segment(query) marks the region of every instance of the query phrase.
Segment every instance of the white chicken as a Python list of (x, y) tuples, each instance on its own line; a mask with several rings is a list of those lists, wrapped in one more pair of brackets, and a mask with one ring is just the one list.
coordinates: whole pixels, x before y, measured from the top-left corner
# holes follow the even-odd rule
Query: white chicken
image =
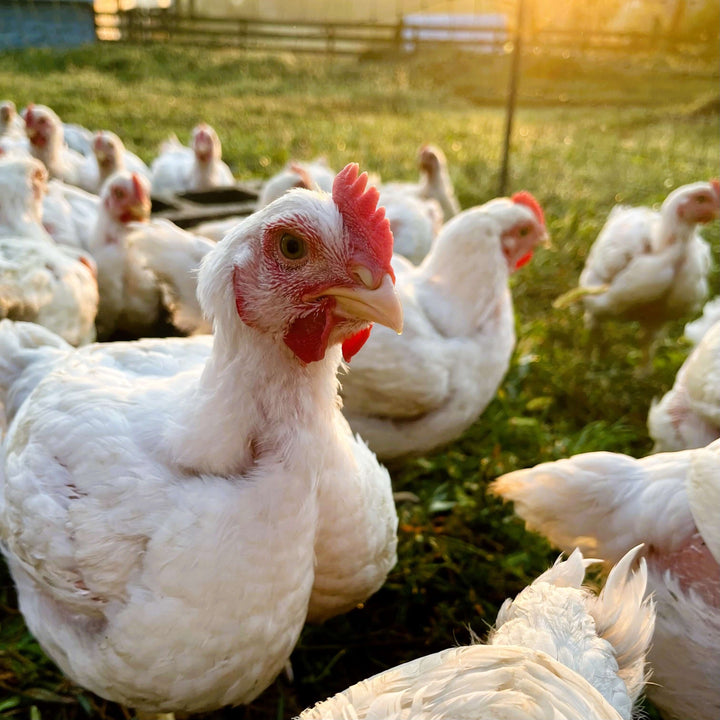
[(697, 345), (708, 330), (718, 321), (720, 321), (720, 297), (716, 297), (705, 303), (701, 316), (686, 324), (684, 330), (684, 337), (694, 345)]
[(720, 437), (720, 318), (704, 335), (688, 357), (678, 372), (673, 387), (658, 401), (653, 401), (648, 416), (648, 429), (650, 437), (655, 441), (653, 452), (664, 452), (703, 447)]
[(41, 162), (29, 157), (0, 158), (0, 317), (36, 322), (49, 328), (73, 345), (79, 345), (95, 340), (95, 319), (98, 306), (98, 290), (94, 260), (86, 253), (56, 244), (43, 228), (40, 221), (43, 195), (48, 174)]
[(667, 196), (659, 212), (646, 207), (615, 206), (590, 251), (579, 280), (579, 287), (558, 299), (554, 305), (561, 308), (569, 301), (582, 297), (585, 307), (585, 322), (590, 329), (595, 329), (599, 320), (611, 317), (639, 322), (644, 335), (641, 339), (645, 366), (649, 365), (654, 343), (666, 323), (690, 313), (698, 308), (708, 294), (707, 277), (711, 263), (710, 248), (697, 232), (697, 225), (710, 222), (720, 214), (720, 181), (698, 182), (679, 187)]
[(420, 179), (418, 183), (391, 182), (378, 185), (381, 195), (381, 203), (385, 208), (395, 239), (394, 252), (405, 257), (415, 264), (419, 264), (428, 252), (443, 223), (459, 213), (461, 209), (456, 198), (448, 170), (446, 157), (440, 148), (426, 144), (418, 150), (418, 161), (420, 172)]
[(634, 548), (615, 566), (599, 596), (582, 587), (587, 562), (577, 550), (543, 574), (514, 599), (505, 601), (487, 643), (451, 648), (398, 666), (363, 681), (302, 713), (297, 720), (358, 720), (374, 718), (385, 720), (497, 720), (501, 718), (529, 720), (622, 720), (631, 720), (633, 704), (642, 691), (646, 677), (645, 656), (653, 633), (654, 611), (652, 600), (643, 600), (647, 576), (644, 560), (633, 574), (629, 568), (638, 550)]
[(515, 343), (513, 307), (508, 282), (511, 272), (528, 260), (535, 246), (547, 236), (542, 210), (531, 194), (523, 192), (509, 198), (499, 198), (465, 211), (445, 224), (425, 260), (417, 268), (397, 254), (392, 258), (406, 321), (402, 337), (378, 329), (350, 364), (347, 374), (341, 377), (344, 412), (354, 430), (359, 433), (382, 460), (431, 450), (456, 438), (475, 421), (494, 396), (508, 368)]
[(514, 502), (517, 514), (561, 549), (578, 546), (583, 552), (596, 553), (612, 563), (638, 542), (647, 544), (648, 590), (653, 593), (658, 608), (653, 644), (647, 657), (653, 669), (653, 682), (647, 689), (648, 696), (665, 713), (680, 720), (717, 720), (720, 699), (720, 582), (720, 444), (718, 440), (706, 448), (653, 455), (640, 459), (608, 452), (587, 453), (503, 475), (489, 489)]
[(443, 220), (447, 221), (459, 213), (461, 209), (456, 197), (452, 181), (450, 177), (446, 156), (439, 147), (429, 144), (424, 144), (419, 148), (417, 156), (420, 175), (418, 183), (393, 182), (383, 183), (381, 187), (383, 191), (401, 192), (417, 198), (436, 201), (442, 210)]
[(390, 228), (354, 164), (337, 175), (332, 194), (293, 191), (245, 221), (204, 259), (198, 291), (204, 310), (214, 321), (213, 337), (155, 339), (92, 345), (74, 352), (37, 325), (0, 322), (0, 398), (5, 408), (16, 408), (5, 437), (0, 510), (2, 546), (17, 587), (20, 606), (32, 634), (71, 679), (99, 695), (146, 712), (199, 712), (251, 701), (282, 671), (308, 615), (318, 620), (351, 607), (377, 590), (395, 561), (397, 521), (387, 472), (352, 432), (339, 411), (336, 372), (342, 356), (356, 350), (374, 320), (401, 329), (401, 309), (392, 284)]
[(52, 178), (57, 178), (67, 183), (91, 190), (93, 186), (92, 172), (94, 160), (70, 148), (65, 142), (63, 124), (55, 112), (47, 106), (30, 104), (24, 111), (24, 118), (32, 155), (43, 162)]
[(206, 123), (199, 123), (192, 131), (190, 147), (183, 146), (175, 136), (164, 142), (159, 154), (151, 164), (151, 185), (153, 194), (180, 193), (190, 191), (206, 191), (216, 187), (234, 185), (235, 181), (230, 168), (222, 160), (222, 145), (216, 131)]
[(90, 172), (93, 187), (89, 188), (93, 193), (99, 193), (105, 181), (114, 173), (123, 170), (127, 170), (139, 174), (149, 181), (150, 177), (150, 169), (137, 155), (127, 150), (119, 136), (108, 130), (102, 130), (95, 133), (92, 146), (95, 163)]
[(156, 326), (168, 315), (170, 322), (180, 331), (186, 333), (211, 332), (210, 323), (203, 317), (197, 298), (197, 273), (201, 260), (215, 245), (212, 241), (181, 229), (167, 220), (150, 220), (151, 199), (149, 185), (141, 176), (122, 170), (110, 177), (103, 187), (96, 228), (90, 243), (90, 251), (97, 262), (100, 304), (96, 323), (99, 337), (104, 340), (118, 331), (134, 337), (152, 334)]
[(335, 173), (328, 165), (326, 159), (321, 157), (307, 163), (296, 161), (289, 162), (286, 167), (263, 183), (258, 200), (257, 207), (262, 208), (291, 189), (300, 187), (308, 189), (320, 189), (326, 191), (330, 191)]

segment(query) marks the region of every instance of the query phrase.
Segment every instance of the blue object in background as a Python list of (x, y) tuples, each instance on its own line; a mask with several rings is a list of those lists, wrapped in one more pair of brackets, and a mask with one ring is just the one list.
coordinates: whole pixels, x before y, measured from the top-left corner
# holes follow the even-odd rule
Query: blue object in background
[(93, 0), (0, 0), (0, 50), (27, 47), (71, 47), (96, 42), (96, 37)]

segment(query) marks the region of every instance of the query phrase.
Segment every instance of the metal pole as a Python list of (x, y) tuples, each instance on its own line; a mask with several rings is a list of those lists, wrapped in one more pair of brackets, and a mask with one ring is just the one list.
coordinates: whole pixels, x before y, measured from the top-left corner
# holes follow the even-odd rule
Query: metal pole
[(516, 27), (511, 64), (511, 70), (506, 109), (506, 120), (502, 162), (500, 174), (498, 196), (506, 195), (507, 182), (508, 178), (509, 153), (516, 99), (521, 51), (524, 19), (524, 0), (518, 0)]

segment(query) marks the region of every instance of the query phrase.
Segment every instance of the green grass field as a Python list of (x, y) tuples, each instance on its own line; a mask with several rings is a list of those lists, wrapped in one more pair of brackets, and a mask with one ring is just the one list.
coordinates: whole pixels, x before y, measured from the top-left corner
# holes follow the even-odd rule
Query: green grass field
[[(527, 533), (508, 507), (484, 493), (488, 482), (503, 472), (576, 453), (602, 449), (642, 456), (651, 450), (645, 422), (651, 399), (668, 390), (688, 350), (678, 321), (657, 353), (651, 374), (640, 376), (636, 326), (610, 324), (605, 347), (593, 354), (578, 310), (554, 311), (552, 299), (574, 286), (590, 246), (614, 203), (658, 204), (673, 187), (719, 175), (720, 143), (716, 61), (709, 69), (679, 68), (666, 59), (637, 64), (528, 59), (519, 92), (520, 106), (515, 120), (508, 191), (531, 190), (544, 207), (552, 243), (512, 278), (518, 340), (512, 366), (495, 400), (460, 440), (436, 453), (392, 465), (394, 489), (415, 492), (420, 502), (400, 504), (399, 561), (384, 587), (361, 608), (321, 626), (306, 629), (292, 657), (294, 682), (281, 678), (250, 706), (213, 713), (208, 719), (280, 720), (364, 677), (398, 663), (469, 639), (469, 627), (483, 637), (502, 600), (516, 593), (552, 562), (558, 553), (539, 537)], [(224, 156), (239, 180), (268, 177), (291, 158), (309, 159), (322, 153), (337, 170), (351, 160), (387, 179), (415, 180), (415, 153), (420, 144), (431, 140), (444, 148), (462, 207), (480, 204), (497, 195), (504, 117), (502, 105), (507, 78), (507, 60), (467, 57), (368, 60), (246, 55), (233, 51), (103, 46), (59, 53), (37, 50), (0, 54), (0, 98), (51, 105), (64, 120), (116, 131), (131, 149), (150, 162), (160, 140), (173, 131), (185, 142), (194, 123), (202, 119), (215, 126), (224, 144)], [(63, 679), (25, 631), (6, 572), (2, 574), (0, 597), (0, 717), (37, 720), (126, 719), (121, 708), (92, 697)], [(720, 234), (717, 222), (703, 232), (720, 260)], [(710, 276), (713, 295), (720, 290), (718, 269)]]

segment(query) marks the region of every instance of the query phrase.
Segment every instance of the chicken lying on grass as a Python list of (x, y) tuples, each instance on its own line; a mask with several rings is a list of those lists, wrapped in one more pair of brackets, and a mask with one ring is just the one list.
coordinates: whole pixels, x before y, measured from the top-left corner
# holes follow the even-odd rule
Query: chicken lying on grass
[(95, 340), (95, 320), (98, 307), (98, 289), (95, 263), (88, 253), (78, 249), (57, 244), (42, 226), (41, 218), (43, 198), (47, 185), (47, 171), (41, 162), (29, 156), (23, 157), (10, 156), (6, 158), (0, 156), (0, 317), (36, 322), (52, 330), (73, 345), (80, 345)]
[(149, 185), (141, 176), (122, 170), (110, 177), (103, 187), (97, 222), (90, 244), (90, 251), (97, 262), (100, 299), (96, 324), (99, 339), (107, 339), (118, 333), (134, 338), (157, 334), (157, 329), (164, 326), (165, 318), (178, 331), (188, 334), (210, 332), (211, 326), (203, 316), (197, 297), (197, 273), (201, 260), (216, 245), (212, 241), (184, 230), (166, 220), (150, 219), (151, 203)]
[(200, 123), (192, 129), (190, 147), (182, 145), (175, 136), (164, 142), (158, 155), (151, 165), (151, 185), (153, 195), (158, 195), (191, 191), (206, 191), (216, 187), (235, 185), (235, 181), (230, 169), (222, 159), (222, 145), (215, 129), (205, 123)]
[(509, 275), (528, 260), (537, 244), (547, 236), (542, 210), (530, 193), (519, 193), (511, 198), (500, 198), (461, 213), (443, 227), (429, 255), (417, 268), (397, 254), (392, 258), (405, 319), (402, 337), (378, 328), (341, 377), (344, 412), (354, 430), (361, 435), (382, 460), (428, 451), (455, 439), (476, 420), (494, 396), (508, 368), (515, 341), (513, 307), (508, 283)]
[(401, 329), (401, 308), (394, 291), (389, 226), (355, 164), (338, 173), (331, 195), (297, 189), (249, 218), (205, 256), (197, 288), (205, 311), (213, 320), (214, 336), (97, 344), (75, 351), (38, 325), (0, 322), (0, 399), (10, 414), (3, 450), (0, 520), (3, 547), (27, 625), (45, 650), (71, 679), (101, 696), (145, 712), (200, 712), (253, 700), (285, 666), (306, 619), (321, 620), (354, 607), (379, 588), (395, 561), (397, 521), (388, 473), (351, 431), (339, 410), (336, 373), (342, 354), (347, 358), (363, 344), (373, 321)]
[(646, 567), (642, 559), (639, 570), (631, 573), (630, 567), (638, 549), (628, 552), (611, 572), (599, 597), (581, 586), (588, 561), (577, 551), (544, 573), (514, 599), (504, 602), (487, 644), (454, 647), (395, 667), (361, 682), (302, 713), (297, 720), (335, 720), (376, 718), (386, 720), (495, 720), (502, 718), (524, 720), (631, 720), (633, 705), (643, 690), (646, 675), (645, 656), (652, 637), (655, 611), (651, 599), (643, 600), (646, 582)]
[(577, 546), (584, 552), (595, 553), (613, 563), (635, 543), (645, 542), (648, 567), (648, 590), (653, 593), (657, 606), (656, 629), (648, 659), (653, 670), (652, 683), (648, 685), (647, 695), (667, 716), (681, 720), (717, 720), (720, 700), (720, 576), (720, 440), (704, 448), (652, 455), (639, 460), (625, 455), (606, 452), (587, 453), (503, 475), (489, 489), (514, 502), (516, 513), (525, 520), (529, 528), (539, 531), (564, 551)]
[(702, 447), (720, 437), (720, 318), (704, 335), (688, 357), (678, 372), (673, 387), (658, 401), (653, 401), (648, 417), (648, 432), (655, 442), (653, 452), (663, 452)]
[(698, 309), (708, 294), (707, 278), (711, 262), (709, 246), (700, 236), (696, 225), (710, 222), (720, 214), (720, 181), (698, 182), (679, 187), (667, 196), (659, 212), (646, 207), (615, 206), (590, 251), (579, 280), (579, 287), (556, 299), (554, 306), (560, 309), (581, 298), (585, 306), (586, 326), (596, 333), (600, 321), (610, 318), (639, 321), (642, 333), (640, 343), (643, 354), (643, 368), (648, 370), (654, 349), (661, 332), (669, 321), (688, 315)]

